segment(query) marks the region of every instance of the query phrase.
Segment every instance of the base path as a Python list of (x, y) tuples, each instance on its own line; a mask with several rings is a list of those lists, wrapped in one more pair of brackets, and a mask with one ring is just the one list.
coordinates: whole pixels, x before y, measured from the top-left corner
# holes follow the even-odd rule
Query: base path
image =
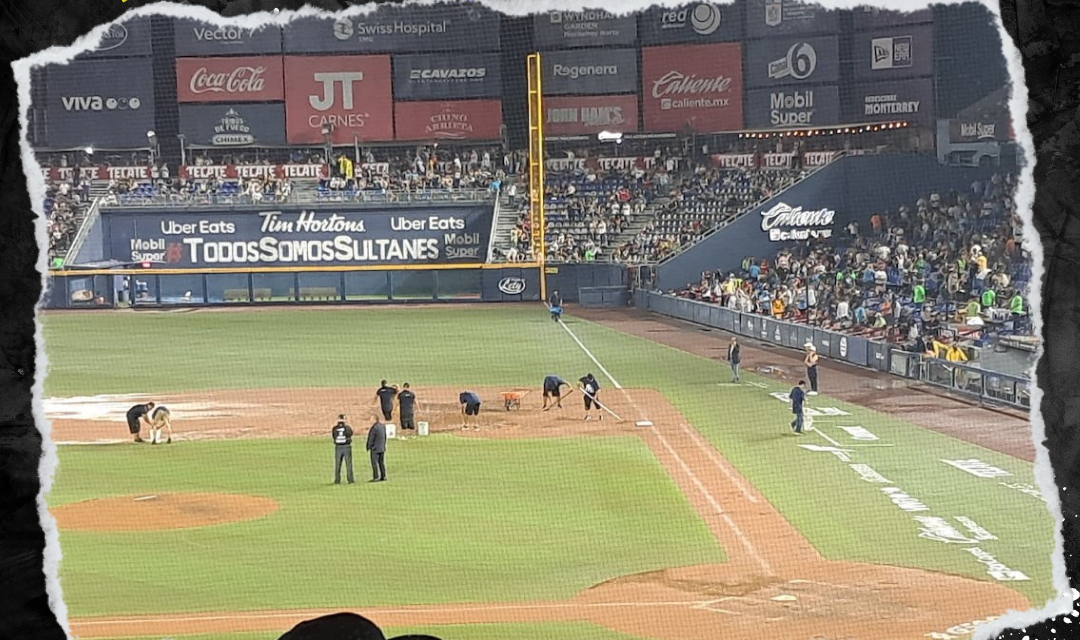
[[(964, 623), (1031, 608), (1027, 598), (999, 584), (920, 570), (827, 560), (655, 390), (606, 388), (601, 400), (626, 420), (583, 421), (580, 397), (568, 397), (562, 409), (541, 410), (538, 390), (524, 397), (522, 410), (505, 411), (497, 389), (474, 388), (485, 402), (479, 430), (462, 431), (456, 396), (460, 389), (416, 388), (424, 410), (417, 419), (430, 422), (432, 432), (449, 432), (464, 438), (518, 438), (628, 435), (642, 438), (723, 547), (729, 559), (725, 564), (673, 568), (619, 578), (595, 585), (567, 601), (445, 604), (353, 609), (385, 627), (483, 623), (585, 621), (636, 636), (658, 640), (702, 640), (706, 638), (772, 638), (853, 637), (862, 640), (917, 638)], [(327, 435), (338, 411), (348, 413), (352, 423), (363, 429), (371, 410), (366, 389), (274, 389), (154, 397), (172, 409), (176, 447), (193, 440)], [(72, 633), (83, 638), (220, 634), (247, 631), (284, 631), (299, 622), (336, 611), (288, 610), (179, 614), (71, 619)], [(123, 413), (134, 398), (101, 397), (46, 402), (56, 442), (119, 442), (113, 446), (151, 446), (127, 442)], [(639, 416), (648, 417), (654, 427), (634, 427)], [(312, 407), (333, 407), (331, 415), (312, 414)]]

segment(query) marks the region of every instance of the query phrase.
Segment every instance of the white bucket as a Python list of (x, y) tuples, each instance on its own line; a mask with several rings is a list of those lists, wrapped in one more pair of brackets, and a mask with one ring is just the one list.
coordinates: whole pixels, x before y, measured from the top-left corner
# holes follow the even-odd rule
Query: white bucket
[(392, 439), (396, 438), (396, 432), (397, 428), (394, 423), (385, 423), (386, 433), (388, 439)]
[(420, 436), (425, 436), (429, 435), (429, 422), (417, 422), (418, 434)]

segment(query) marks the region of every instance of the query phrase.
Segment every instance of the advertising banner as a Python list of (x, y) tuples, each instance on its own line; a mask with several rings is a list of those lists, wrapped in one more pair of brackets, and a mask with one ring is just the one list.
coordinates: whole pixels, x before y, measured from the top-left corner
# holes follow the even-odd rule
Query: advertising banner
[(435, 264), (483, 262), (486, 257), (491, 225), (492, 207), (442, 206), (388, 210), (326, 209), (310, 210), (288, 207), (256, 211), (163, 212), (159, 210), (115, 211), (103, 214), (108, 260), (165, 262), (171, 268), (198, 267), (252, 267)]
[(602, 9), (587, 9), (582, 11), (548, 11), (534, 16), (534, 44), (537, 48), (600, 47), (607, 47), (633, 45), (637, 39), (637, 22), (636, 15), (618, 16)]
[(818, 85), (816, 86), (777, 88), (770, 90), (755, 90), (747, 92), (747, 101), (745, 117), (747, 127), (754, 129), (781, 128), (796, 128), (840, 124), (840, 100), (838, 87), (834, 85)]
[(589, 51), (586, 55), (579, 51), (550, 52), (542, 54), (542, 86), (545, 95), (599, 94), (632, 93), (636, 91), (638, 74), (636, 49), (599, 49)]
[(873, 32), (855, 34), (853, 55), (855, 76), (856, 80), (869, 80), (890, 79), (895, 77), (929, 75), (933, 72), (932, 26), (924, 25)]
[(242, 180), (260, 178), (268, 178), (310, 180), (317, 180), (321, 175), (328, 175), (329, 170), (326, 164), (244, 164), (242, 165), (201, 165), (181, 166), (178, 173), (181, 177), (199, 180), (213, 178), (219, 180)]
[(284, 99), (283, 63), (281, 57), (268, 57), (257, 57), (177, 58), (176, 65), (177, 98), (179, 102), (259, 102), (280, 101)]
[(472, 100), (467, 101), (415, 102), (400, 102), (395, 105), (396, 134), (398, 140), (419, 141), (469, 140), (499, 140), (502, 123), (502, 108), (500, 100)]
[(839, 78), (839, 53), (838, 38), (834, 36), (795, 38), (784, 37), (753, 41), (747, 44), (746, 83), (747, 88), (769, 87), (801, 83), (810, 84), (837, 82)]
[(281, 42), (282, 36), (280, 27), (269, 25), (254, 30), (235, 26), (224, 26), (187, 19), (176, 19), (174, 23), (175, 45), (176, 56), (195, 56), (280, 54), (282, 50)]
[(111, 24), (100, 42), (93, 50), (78, 54), (74, 59), (79, 60), (97, 58), (128, 57), (142, 57), (151, 55), (151, 33), (149, 17), (141, 17)]
[(852, 10), (853, 25), (856, 30), (887, 28), (903, 25), (929, 23), (933, 21), (933, 12), (930, 8), (907, 12), (885, 10), (875, 7), (863, 6)]
[(739, 130), (743, 128), (743, 91), (741, 49), (740, 44), (712, 44), (647, 48), (643, 50), (642, 73), (642, 89), (644, 129), (649, 132), (675, 132), (688, 127), (699, 133)]
[(42, 123), (38, 125), (47, 146), (54, 149), (65, 149), (90, 146), (100, 149), (148, 148), (147, 132), (154, 130), (154, 97), (151, 58), (127, 58), (125, 59), (77, 60), (65, 65), (48, 66), (45, 75), (47, 90)]
[(222, 148), (252, 146), (282, 146), (286, 145), (285, 128), (285, 104), (216, 104), (182, 104), (179, 108), (180, 131), (185, 137), (185, 143), (191, 147), (207, 147)]
[(1010, 139), (1011, 124), (1008, 118), (1000, 120), (992, 119), (954, 119), (949, 121), (949, 141), (954, 144), (993, 141), (1003, 142)]
[(839, 11), (826, 9), (817, 4), (799, 2), (795, 0), (746, 0), (747, 20), (747, 36), (753, 38), (780, 35), (830, 34), (839, 33)]
[[(147, 180), (151, 179), (150, 166), (110, 166), (106, 165), (98, 166), (79, 166), (80, 180), (113, 180), (124, 179)], [(73, 167), (42, 167), (42, 175), (47, 180), (70, 180), (75, 171)]]
[(706, 43), (739, 41), (743, 35), (743, 3), (737, 3), (722, 5), (704, 2), (684, 5), (676, 8), (666, 7), (653, 7), (640, 15), (640, 38), (643, 45), (654, 45), (684, 43)]
[(396, 100), (428, 100), (501, 97), (502, 91), (499, 54), (466, 54), (440, 54), (402, 55), (393, 57), (394, 77), (394, 95)]
[(934, 120), (933, 83), (931, 79), (910, 80), (854, 85), (853, 96), (848, 117), (849, 122), (869, 122), (906, 121), (927, 124)]
[(465, 6), (411, 4), (407, 6), (382, 5), (372, 13), (337, 18), (308, 18), (293, 20), (284, 30), (284, 50), (288, 53), (403, 53), (435, 51), (498, 51), (500, 47), (500, 22), (498, 14), (476, 3)]
[[(590, 168), (604, 172), (619, 171), (628, 171), (639, 169), (648, 171), (656, 167), (658, 160), (652, 156), (644, 156), (640, 157), (605, 157), (581, 158), (552, 158), (545, 161), (545, 167), (550, 171), (557, 172), (580, 171)], [(681, 163), (681, 159), (676, 159), (676, 167)]]
[(309, 144), (323, 142), (323, 128), (327, 126), (334, 144), (352, 144), (356, 138), (364, 142), (393, 140), (393, 110), (389, 56), (330, 56), (326, 57), (285, 57), (284, 62), (287, 138), (289, 143)]
[(605, 130), (623, 133), (637, 131), (639, 125), (638, 102), (636, 95), (618, 95), (612, 96), (568, 97), (556, 97), (546, 98), (543, 103), (545, 115), (544, 126), (544, 134), (549, 136), (595, 134)]

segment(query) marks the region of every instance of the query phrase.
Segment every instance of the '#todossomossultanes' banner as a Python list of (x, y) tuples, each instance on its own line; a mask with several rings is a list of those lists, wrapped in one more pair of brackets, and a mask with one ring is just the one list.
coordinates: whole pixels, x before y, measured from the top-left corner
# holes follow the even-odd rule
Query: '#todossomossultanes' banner
[(543, 103), (545, 115), (544, 134), (552, 136), (593, 134), (607, 130), (621, 133), (637, 131), (639, 118), (636, 94), (604, 96), (550, 97), (544, 99)]
[(501, 131), (502, 119), (501, 100), (468, 100), (463, 101), (415, 102), (398, 102), (395, 106), (397, 140), (418, 141), (467, 140), (499, 140)]
[(289, 143), (310, 144), (323, 142), (323, 126), (328, 128), (333, 142), (337, 144), (353, 144), (355, 139), (364, 142), (393, 140), (393, 106), (391, 94), (390, 56), (347, 56), (301, 57), (290, 56), (284, 59), (287, 136)]
[(486, 258), (490, 234), (492, 206), (474, 206), (406, 207), (391, 210), (305, 209), (290, 207), (251, 211), (162, 212), (158, 210), (120, 210), (102, 214), (109, 260), (162, 262), (173, 268), (362, 265), (438, 264), (483, 262)]
[(657, 47), (644, 49), (642, 55), (642, 90), (644, 129), (649, 132), (674, 132), (687, 128), (700, 133), (739, 130), (743, 128), (743, 85), (741, 45), (733, 43)]

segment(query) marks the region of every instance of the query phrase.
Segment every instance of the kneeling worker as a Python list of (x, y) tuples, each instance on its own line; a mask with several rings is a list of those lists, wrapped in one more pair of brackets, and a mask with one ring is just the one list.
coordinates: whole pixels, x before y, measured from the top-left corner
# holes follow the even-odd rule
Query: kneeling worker
[(565, 385), (568, 389), (571, 385), (564, 380), (557, 376), (548, 374), (544, 379), (543, 384), (543, 410), (549, 409), (549, 398), (553, 399), (551, 404), (561, 409), (561, 387)]
[(472, 417), (474, 430), (478, 430), (478, 415), (480, 411), (481, 401), (477, 394), (471, 391), (463, 391), (459, 396), (459, 402), (462, 406), (463, 422), (463, 429), (467, 429), (469, 425), (469, 418)]
[(171, 437), (172, 433), (171, 424), (171, 415), (169, 409), (162, 405), (157, 405), (150, 411), (149, 418), (151, 424), (150, 435), (150, 442), (152, 445), (158, 443), (162, 434), (162, 430), (165, 429), (167, 433), (167, 437), (166, 444), (171, 443)]

